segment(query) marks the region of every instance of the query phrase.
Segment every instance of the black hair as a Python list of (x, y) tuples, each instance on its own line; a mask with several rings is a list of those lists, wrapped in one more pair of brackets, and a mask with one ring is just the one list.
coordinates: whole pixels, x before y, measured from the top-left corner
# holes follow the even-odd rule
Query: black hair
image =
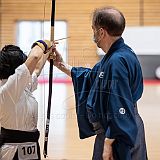
[(118, 10), (112, 7), (104, 7), (102, 8), (96, 9), (93, 13), (93, 24), (96, 28), (100, 28), (100, 27), (106, 30), (110, 36), (121, 36), (125, 28), (125, 19), (123, 14)]
[(0, 79), (3, 80), (1, 79), (6, 79), (11, 75), (15, 73), (15, 69), (26, 61), (27, 57), (19, 47), (14, 45), (6, 45), (5, 48), (4, 46), (0, 52)]

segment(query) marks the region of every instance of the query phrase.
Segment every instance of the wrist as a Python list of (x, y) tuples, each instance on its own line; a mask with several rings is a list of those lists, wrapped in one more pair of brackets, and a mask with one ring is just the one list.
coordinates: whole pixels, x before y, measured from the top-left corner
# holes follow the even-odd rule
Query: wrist
[(71, 72), (72, 67), (64, 62), (60, 62), (57, 68), (61, 69), (59, 70), (65, 70), (63, 69), (67, 70), (70, 70)]
[(66, 66), (64, 62), (59, 62), (56, 64), (54, 64), (58, 69), (63, 70), (61, 69), (66, 68)]

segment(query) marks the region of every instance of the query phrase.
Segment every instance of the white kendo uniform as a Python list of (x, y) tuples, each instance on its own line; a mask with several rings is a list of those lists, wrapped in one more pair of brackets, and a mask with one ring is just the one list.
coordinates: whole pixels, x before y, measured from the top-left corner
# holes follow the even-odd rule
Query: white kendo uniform
[[(34, 74), (31, 76), (29, 71), (25, 64), (20, 65), (15, 71), (15, 74), (11, 75), (8, 79), (0, 81), (0, 119), (1, 127), (8, 129), (14, 130), (27, 131), (31, 131), (37, 129), (38, 111), (38, 104), (32, 93), (37, 87), (37, 78), (36, 74), (32, 73)], [(0, 159), (3, 160), (12, 160), (18, 148), (20, 147), (25, 147), (26, 143), (23, 144), (24, 146), (21, 144), (15, 143), (16, 144), (10, 143), (4, 143), (0, 149)], [(24, 148), (23, 148), (23, 152), (21, 151), (20, 156), (23, 160), (28, 157), (27, 152)], [(31, 149), (30, 147), (28, 151), (31, 157), (36, 155), (32, 155), (31, 151), (32, 147)], [(21, 154), (25, 153), (25, 155), (21, 155)]]

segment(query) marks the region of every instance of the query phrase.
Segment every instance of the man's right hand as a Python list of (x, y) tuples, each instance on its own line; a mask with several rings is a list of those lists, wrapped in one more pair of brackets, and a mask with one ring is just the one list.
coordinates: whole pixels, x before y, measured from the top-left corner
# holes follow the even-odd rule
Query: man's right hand
[(52, 50), (53, 58), (53, 65), (55, 66), (63, 72), (67, 74), (69, 76), (71, 76), (71, 72), (72, 66), (69, 65), (65, 63), (60, 53), (56, 50), (56, 46), (53, 46)]
[(57, 48), (53, 48), (52, 52), (53, 50), (53, 58), (54, 64), (53, 62), (54, 66), (56, 66), (58, 68), (60, 68), (62, 63), (64, 63), (64, 61), (61, 55), (56, 49)]

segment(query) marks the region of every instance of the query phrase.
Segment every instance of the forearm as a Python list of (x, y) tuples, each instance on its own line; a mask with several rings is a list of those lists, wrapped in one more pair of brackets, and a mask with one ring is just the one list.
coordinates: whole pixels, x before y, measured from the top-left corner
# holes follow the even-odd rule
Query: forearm
[(62, 62), (58, 64), (57, 68), (59, 69), (66, 74), (71, 77), (71, 72), (72, 66), (69, 65), (63, 62)]
[(35, 65), (36, 66), (38, 62), (41, 58), (43, 54), (43, 50), (38, 46), (35, 46), (31, 51), (25, 63), (25, 64), (30, 72), (31, 75), (35, 69)]
[(49, 53), (45, 54), (44, 53), (38, 62), (34, 71), (36, 73), (37, 77), (39, 76), (44, 66), (49, 55)]

